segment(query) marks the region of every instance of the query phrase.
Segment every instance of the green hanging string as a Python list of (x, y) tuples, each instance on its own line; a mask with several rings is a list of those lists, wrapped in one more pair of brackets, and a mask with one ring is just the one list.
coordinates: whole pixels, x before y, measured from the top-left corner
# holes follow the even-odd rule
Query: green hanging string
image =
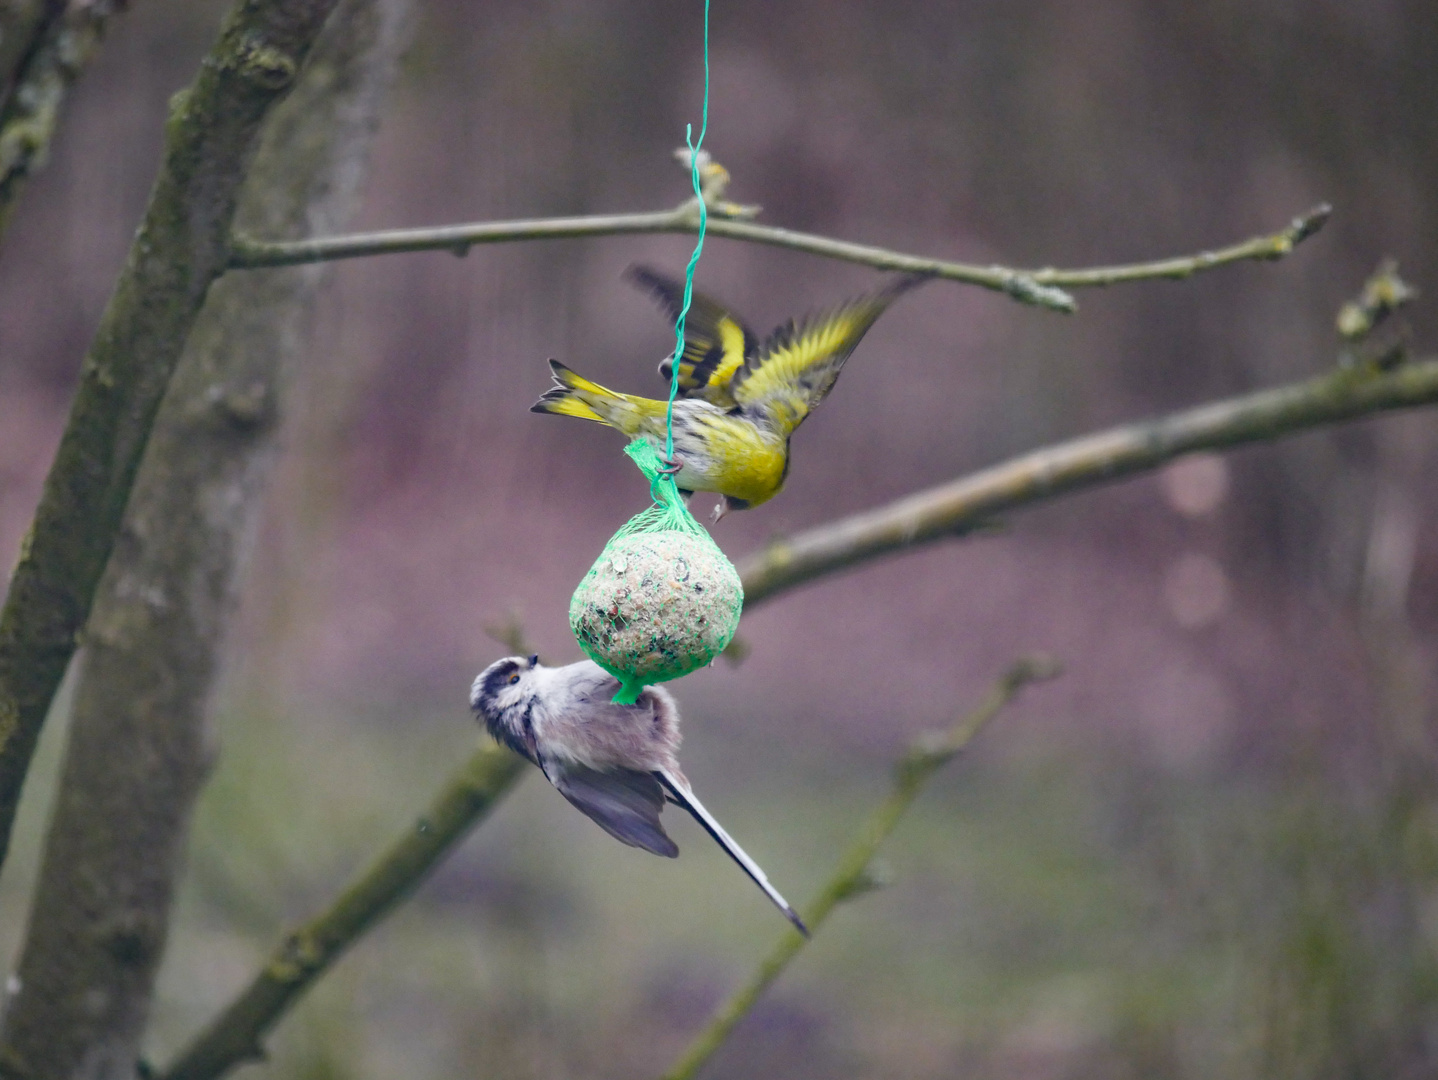
[[(704, 1), (703, 50), (704, 82), (700, 135), (697, 142), (693, 140), (692, 124), (686, 126), (686, 144), (690, 153), (691, 182), (698, 205), (699, 221), (696, 243), (686, 268), (683, 297), (676, 323), (676, 347), (671, 363), (671, 384), (666, 413), (665, 461), (672, 461), (674, 457), (673, 410), (679, 387), (680, 363), (684, 350), (686, 318), (692, 301), (694, 273), (703, 249), (707, 228), (707, 205), (703, 196), (698, 164), (700, 152), (706, 135), (710, 90), (709, 28), (710, 0)], [(677, 486), (672, 476), (667, 479), (669, 488), (677, 499)]]
[(646, 685), (678, 678), (713, 660), (731, 641), (743, 610), (743, 588), (736, 569), (685, 505), (674, 476), (665, 469), (675, 454), (673, 423), (684, 345), (686, 320), (692, 301), (694, 275), (707, 232), (707, 213), (699, 167), (707, 127), (710, 86), (709, 45), (709, 0), (704, 1), (704, 82), (703, 117), (697, 142), (690, 124), (686, 129), (691, 175), (699, 216), (697, 239), (686, 270), (683, 296), (675, 326), (676, 340), (665, 426), (664, 456), (642, 435), (625, 449), (649, 482), (653, 505), (630, 520), (610, 540), (572, 595), (569, 614), (571, 629), (584, 652), (621, 682), (612, 701), (633, 705)]

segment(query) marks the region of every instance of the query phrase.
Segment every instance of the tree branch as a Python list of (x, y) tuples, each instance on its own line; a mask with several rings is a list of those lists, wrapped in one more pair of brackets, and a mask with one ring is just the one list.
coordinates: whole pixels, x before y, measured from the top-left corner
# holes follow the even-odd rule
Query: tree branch
[[(773, 544), (740, 566), (748, 606), (824, 574), (907, 546), (981, 527), (993, 514), (1155, 467), (1179, 454), (1272, 438), (1385, 410), (1438, 402), (1438, 360), (1383, 373), (1367, 369), (1343, 369), (1306, 382), (1215, 403), (1150, 422), (1123, 427), (1047, 448), (895, 503)], [(517, 757), (501, 768), (502, 753), (489, 749), (480, 751), (469, 767), (484, 778), (452, 780), (436, 804), (444, 804), (469, 791), (470, 810), (445, 817), (433, 811), (426, 820), (449, 822), (434, 833), (407, 835), (361, 877), (330, 911), (290, 937), (268, 966), (160, 1080), (212, 1080), (233, 1064), (257, 1054), (259, 1041), (290, 1004), (346, 947), (422, 876), (512, 785), (523, 770)], [(767, 963), (776, 966), (753, 993), (757, 996), (803, 942), (785, 939)], [(842, 896), (826, 891), (814, 907), (819, 922)], [(315, 962), (301, 971), (292, 957), (297, 949)], [(491, 634), (508, 637), (513, 628), (496, 628)], [(521, 644), (508, 646), (513, 653), (527, 651)], [(323, 946), (313, 946), (317, 926)]]
[[(155, 1080), (215, 1080), (237, 1064), (263, 1056), (262, 1040), (275, 1023), (360, 935), (372, 927), (464, 837), (516, 783), (526, 768), (522, 758), (489, 744), (481, 748), (436, 797), (429, 811), (353, 882), (328, 910), (289, 935), (243, 992)], [(811, 930), (823, 922), (832, 906), (862, 891), (862, 879), (870, 858), (933, 771), (962, 750), (979, 729), (1027, 683), (1054, 676), (1058, 669), (1050, 660), (1022, 661), (1003, 678), (980, 707), (948, 732), (918, 743), (900, 767), (895, 792), (871, 820), (841, 863), (841, 872), (811, 908)], [(798, 951), (786, 936), (782, 947)], [(787, 957), (774, 969), (773, 976), (787, 963)]]
[(158, 407), (207, 291), (228, 263), (228, 242), (237, 199), (265, 114), (288, 90), (335, 0), (240, 0), (191, 87), (177, 96), (167, 127), (166, 150), (146, 214), (83, 367), (70, 416), (0, 614), (0, 863), (7, 850), (19, 795), (46, 712), (75, 649), (112, 547)]
[[(1277, 233), (1256, 237), (1228, 247), (1191, 256), (1123, 266), (1074, 270), (1045, 269), (1032, 271), (939, 260), (740, 220), (758, 210), (720, 201), (721, 188), (705, 201), (709, 209), (707, 233), (714, 236), (784, 248), (891, 271), (923, 273), (1004, 293), (1022, 302), (1069, 313), (1077, 307), (1067, 288), (1100, 286), (1149, 279), (1180, 278), (1238, 261), (1279, 259), (1322, 227), (1332, 210), (1318, 205)], [(662, 233), (693, 234), (698, 228), (697, 204), (691, 200), (672, 210), (658, 212), (517, 220), (398, 230), (287, 242), (270, 242), (239, 236), (233, 239), (230, 268), (251, 268), (439, 249), (464, 257), (472, 246), (516, 241)]]
[(288, 936), (254, 980), (218, 1018), (186, 1048), (158, 1080), (213, 1080), (238, 1063), (262, 1057), (262, 1038), (297, 998), (334, 963), (348, 946), (384, 916), (512, 788), (527, 767), (523, 759), (498, 746), (486, 745), (443, 787), (427, 811), (351, 884), (329, 909)]
[(838, 905), (884, 884), (869, 868), (878, 848), (889, 836), (933, 774), (965, 749), (975, 735), (1029, 683), (1055, 677), (1061, 670), (1053, 660), (1032, 657), (1018, 662), (993, 688), (980, 706), (947, 731), (933, 732), (917, 740), (895, 768), (892, 792), (858, 829), (828, 883), (802, 914), (812, 934), (808, 940), (794, 929), (787, 930), (750, 979), (726, 1001), (673, 1067), (665, 1075), (663, 1080), (692, 1080), (762, 995), (810, 941)]
[(1262, 235), (1222, 248), (1190, 256), (1133, 264), (1072, 270), (1043, 269), (1029, 272), (1029, 276), (1040, 285), (1074, 288), (1091, 288), (1147, 280), (1181, 280), (1200, 272), (1242, 261), (1273, 261), (1287, 256), (1296, 246), (1322, 229), (1332, 215), (1332, 206), (1319, 204), (1294, 218), (1287, 227), (1273, 234)]
[[(192, 807), (211, 762), (204, 724), (238, 585), (240, 556), (257, 517), (296, 363), (305, 347), (312, 302), (327, 273), (320, 266), (237, 276), (215, 284), (196, 323), (157, 419), (125, 516), (122, 535), (97, 594), (80, 672), (59, 786), (17, 974), (19, 986), (4, 1013), (0, 1049), (4, 1075), (63, 1080), (133, 1080)], [(268, 119), (236, 214), (276, 234), (303, 235), (319, 221), (341, 228), (355, 204), (380, 107), (406, 38), (410, 0), (341, 0), (292, 95)]]
[(1307, 381), (1212, 403), (1153, 420), (1126, 425), (1034, 451), (951, 482), (913, 494), (892, 503), (773, 542), (739, 564), (747, 608), (775, 594), (822, 575), (899, 550), (974, 530), (999, 513), (1148, 470), (1186, 453), (1272, 439), (1384, 411), (1438, 403), (1438, 360), (1427, 360), (1384, 372), (1372, 367), (1340, 369)]
[(27, 60), (44, 38), (47, 28), (63, 15), (67, 0), (5, 0), (0, 5), (0, 103), (7, 102), (13, 93)]
[(5, 231), (25, 180), (44, 163), (58, 120), (59, 110), (71, 86), (98, 50), (108, 18), (123, 7), (125, 0), (70, 0), (56, 16), (37, 27), (38, 34), (0, 109), (0, 236)]

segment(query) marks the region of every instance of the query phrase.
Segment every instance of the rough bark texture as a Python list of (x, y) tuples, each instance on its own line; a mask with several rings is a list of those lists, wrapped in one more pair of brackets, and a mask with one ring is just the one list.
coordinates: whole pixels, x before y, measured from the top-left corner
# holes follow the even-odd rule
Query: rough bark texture
[(0, 103), (7, 103), (13, 95), (27, 61), (45, 35), (47, 28), (60, 18), (66, 6), (66, 0), (0, 0)]
[[(16, 201), (26, 179), (44, 163), (67, 91), (98, 50), (108, 18), (125, 6), (126, 0), (49, 0), (44, 6), (32, 5), (17, 22), (16, 30), (29, 35), (24, 41), (7, 40), (0, 29), (0, 76), (6, 88), (0, 107), (0, 235), (8, 225)], [(7, 21), (0, 14), (1, 29)]]
[[(0, 1051), (0, 1075), (61, 1080), (118, 1080), (133, 1077), (163, 943), (186, 826), (206, 767), (204, 716), (235, 591), (236, 569), (272, 453), (288, 364), (301, 350), (320, 273), (310, 270), (235, 274), (212, 289), (160, 411), (89, 625), (62, 778), (19, 972), (19, 990), (6, 1015)], [(235, 221), (261, 235), (301, 235), (340, 228), (352, 208), (382, 99), (403, 43), (410, 0), (343, 0), (292, 97), (269, 118)]]
[(147, 211), (83, 367), (70, 416), (0, 614), (0, 862), (6, 853), (20, 791), (48, 708), (73, 654), (120, 527), (122, 515), (159, 405), (209, 287), (226, 265), (235, 207), (264, 116), (289, 88), (336, 0), (244, 0), (235, 7), (192, 87), (176, 96), (167, 126), (166, 149)]

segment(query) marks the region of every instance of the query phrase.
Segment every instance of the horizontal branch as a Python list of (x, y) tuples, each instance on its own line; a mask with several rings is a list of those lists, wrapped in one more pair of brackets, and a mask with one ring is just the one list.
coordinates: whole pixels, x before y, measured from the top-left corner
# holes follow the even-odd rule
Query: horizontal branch
[[(464, 257), (472, 246), (506, 242), (642, 234), (697, 234), (699, 218), (695, 204), (691, 202), (670, 211), (488, 222), (440, 227), (395, 230), (292, 242), (263, 242), (240, 236), (233, 239), (231, 268), (255, 268), (438, 249)], [(1021, 301), (1065, 312), (1075, 310), (1074, 300), (1057, 287), (1040, 285), (1022, 272), (918, 257), (874, 247), (830, 239), (820, 236), (710, 215), (706, 235), (772, 245), (889, 270), (925, 273), (1006, 293)]]
[(739, 565), (747, 607), (811, 579), (876, 557), (979, 528), (996, 514), (1154, 468), (1182, 454), (1273, 439), (1388, 410), (1438, 403), (1438, 360), (1427, 360), (1384, 372), (1371, 367), (1340, 369), (1307, 381), (1211, 403), (1154, 420), (1126, 425), (1038, 450), (866, 512), (775, 541)]
[[(1281, 231), (1197, 255), (1122, 266), (1072, 270), (1046, 269), (1031, 271), (934, 259), (723, 216), (723, 207), (710, 206), (707, 235), (779, 247), (890, 271), (921, 273), (1002, 292), (1022, 302), (1070, 313), (1078, 306), (1065, 289), (1100, 286), (1149, 279), (1174, 279), (1242, 260), (1280, 259), (1324, 224), (1330, 212), (1326, 205), (1307, 212)], [(230, 268), (256, 268), (438, 249), (462, 256), (476, 245), (535, 240), (659, 233), (692, 234), (698, 230), (697, 204), (691, 201), (671, 211), (504, 221), (387, 231), (289, 242), (267, 242), (237, 235), (232, 242)]]
[(347, 947), (376, 923), (438, 863), (444, 854), (468, 833), (515, 783), (525, 768), (524, 760), (499, 747), (487, 745), (478, 750), (436, 796), (427, 812), (405, 831), (327, 910), (289, 935), (249, 985), (217, 1019), (191, 1043), (156, 1080), (212, 1080), (242, 1062), (263, 1057), (262, 1038), (297, 998), (337, 960)]
[(834, 873), (812, 904), (806, 906), (802, 914), (812, 936), (807, 939), (795, 930), (788, 930), (760, 965), (750, 980), (720, 1007), (707, 1027), (696, 1037), (679, 1061), (665, 1075), (664, 1080), (691, 1080), (763, 994), (820, 929), (836, 906), (882, 884), (871, 870), (872, 859), (934, 773), (966, 748), (979, 731), (1029, 683), (1056, 677), (1059, 665), (1046, 658), (1030, 658), (1018, 662), (992, 689), (980, 705), (947, 731), (935, 732), (917, 740), (896, 767), (892, 791), (859, 828)]

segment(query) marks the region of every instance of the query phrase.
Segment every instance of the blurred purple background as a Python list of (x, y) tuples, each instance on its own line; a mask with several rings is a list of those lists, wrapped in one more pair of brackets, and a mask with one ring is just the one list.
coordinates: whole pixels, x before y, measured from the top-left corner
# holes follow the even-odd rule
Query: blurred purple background
[[(761, 221), (938, 257), (1030, 267), (1102, 264), (1188, 253), (1273, 230), (1322, 199), (1337, 207), (1330, 227), (1283, 262), (1081, 294), (1071, 318), (942, 281), (901, 300), (862, 342), (827, 404), (795, 435), (789, 487), (771, 503), (722, 521), (714, 536), (735, 559), (781, 536), (1073, 434), (1323, 372), (1337, 361), (1333, 315), (1385, 255), (1425, 294), (1438, 289), (1438, 5), (1417, 0), (1292, 0), (756, 3), (715, 0), (709, 149), (733, 173), (732, 198), (764, 205)], [(1438, 623), (1438, 443), (1432, 412), (1385, 418), (1206, 459), (1013, 516), (1000, 533), (930, 547), (819, 582), (755, 608), (740, 627), (750, 655), (678, 683), (694, 751), (742, 772), (767, 754), (815, 768), (875, 774), (914, 732), (953, 717), (1020, 653), (1042, 648), (1064, 660), (1067, 676), (1030, 694), (984, 738), (987, 759), (1122, 760), (1141, 777), (1370, 777), (1396, 744), (1387, 703), (1429, 724)], [(620, 281), (631, 262), (681, 271), (691, 240), (663, 236), (524, 244), (340, 263), (325, 300), (249, 577), (227, 702), (263, 700), (301, 726), (410, 715), (418, 732), (463, 728), (467, 680), (503, 650), (483, 630), (515, 613), (537, 649), (556, 662), (578, 656), (566, 625), (567, 596), (612, 531), (646, 503), (642, 482), (608, 429), (529, 413), (552, 356), (619, 390), (661, 394), (654, 368), (673, 336), (650, 300)], [(554, 2), (427, 5), (387, 116), (358, 228), (663, 208), (686, 198), (686, 178), (669, 157), (701, 105), (699, 4)], [(0, 552), (18, 550), (82, 357), (140, 212), (156, 161), (166, 98), (189, 80), (222, 6), (149, 0), (116, 22), (98, 63), (75, 90), (48, 168), (30, 187), (0, 251)], [(696, 280), (760, 330), (876, 285), (876, 273), (799, 254), (711, 239)], [(1428, 302), (1412, 316), (1420, 353), (1430, 350), (1438, 324)]]

